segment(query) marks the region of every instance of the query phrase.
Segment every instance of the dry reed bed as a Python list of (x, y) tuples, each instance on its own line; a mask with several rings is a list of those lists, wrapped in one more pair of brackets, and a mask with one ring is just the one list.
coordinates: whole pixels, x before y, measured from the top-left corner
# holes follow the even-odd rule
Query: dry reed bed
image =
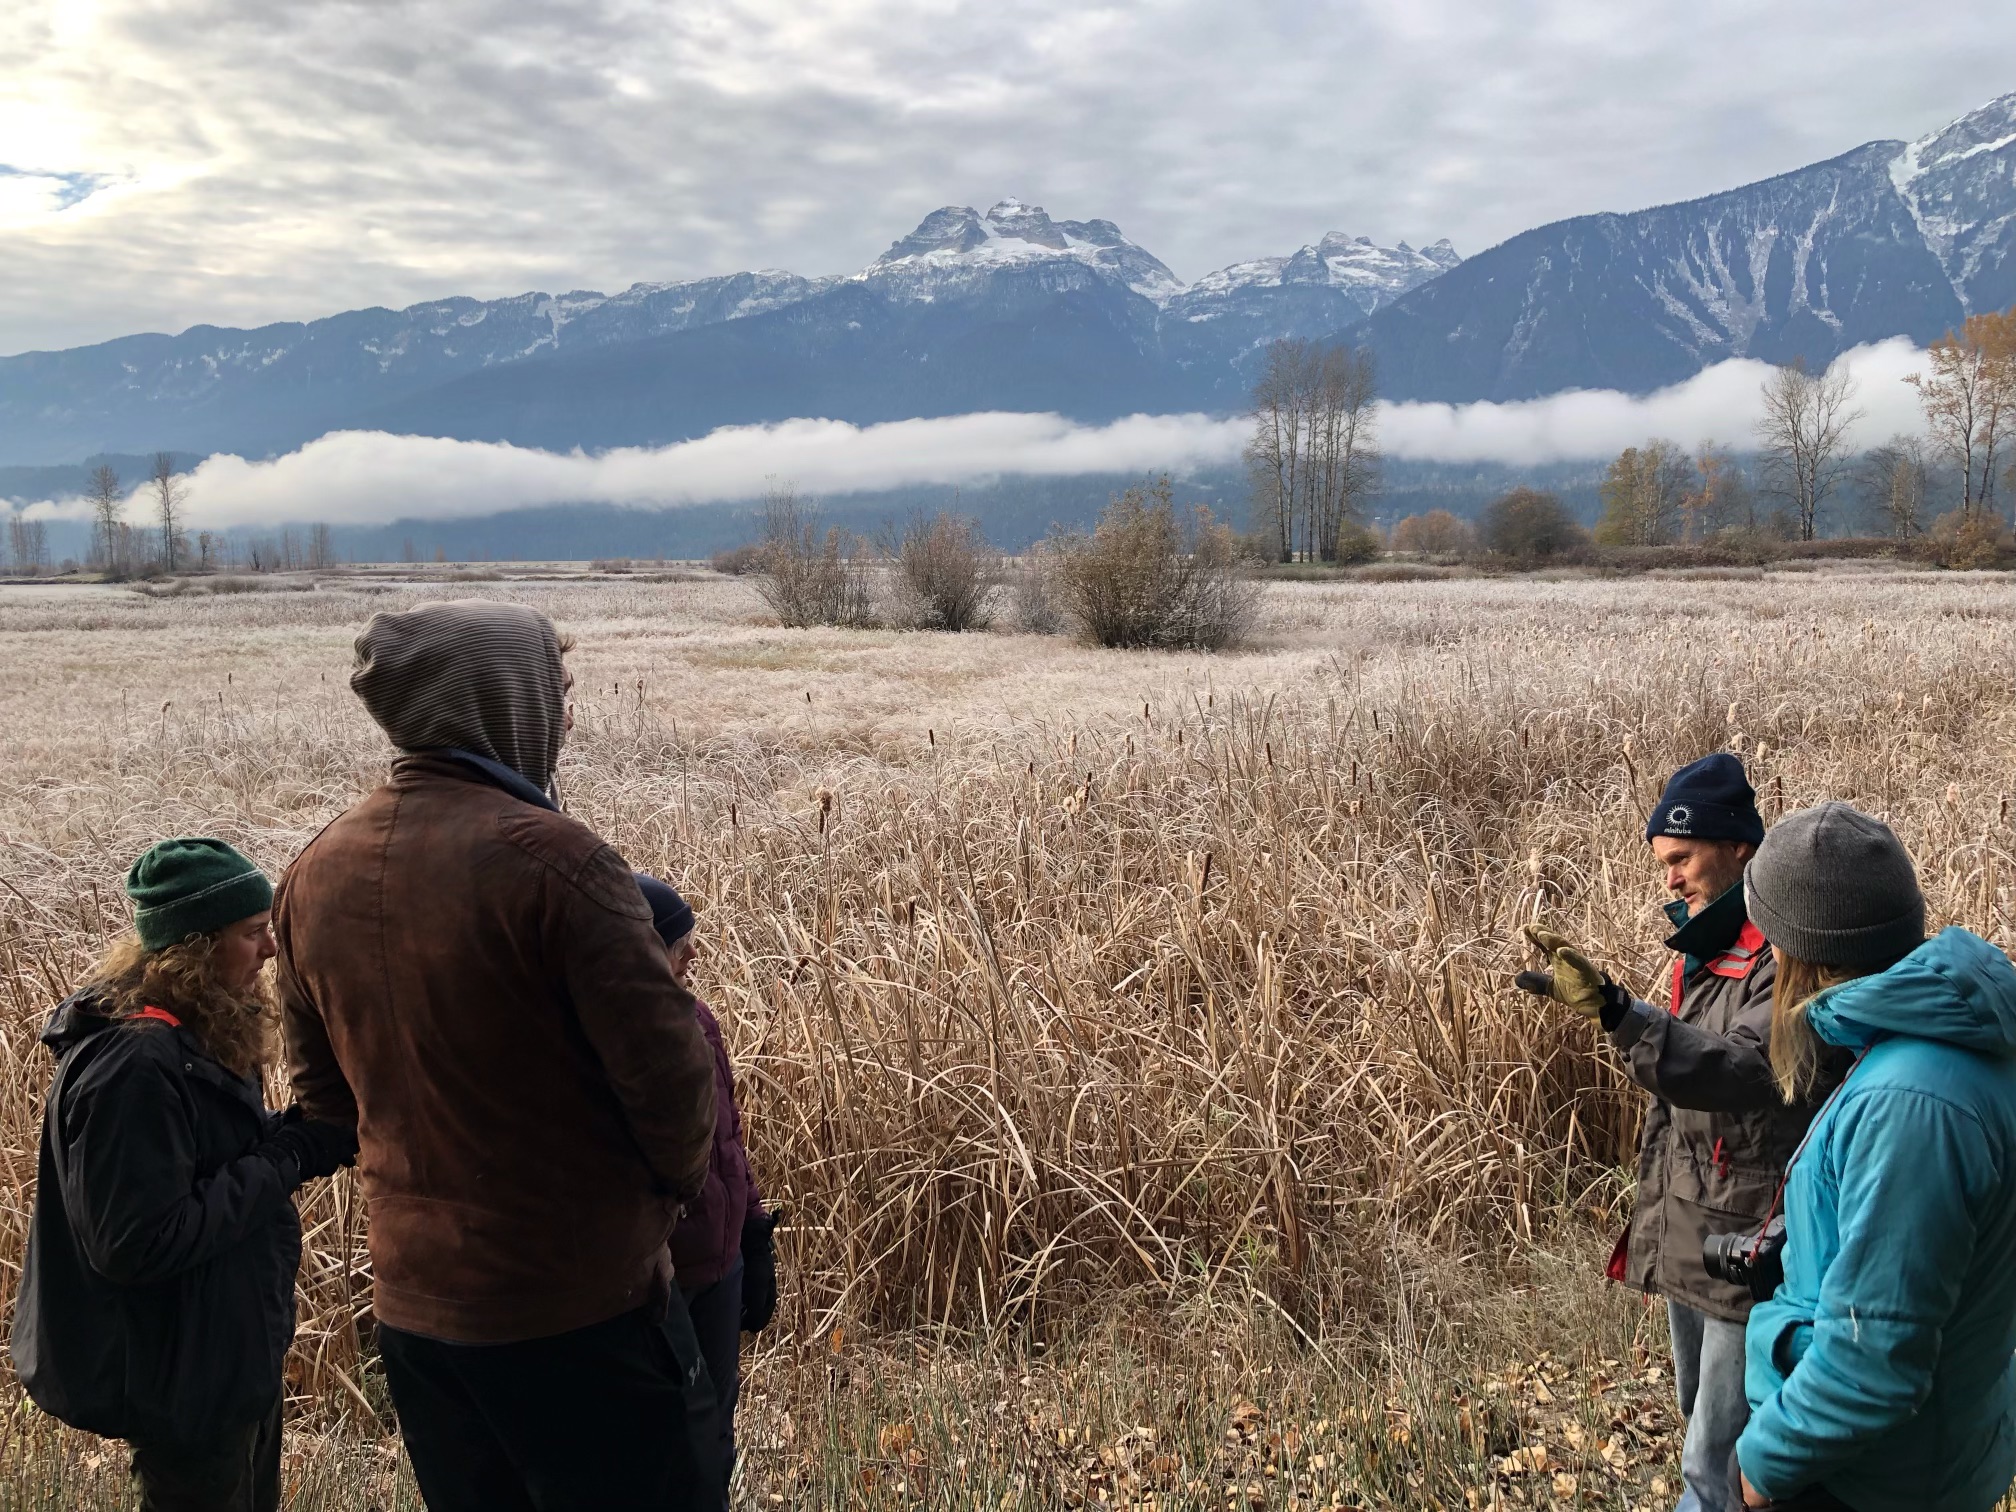
[[(485, 586), (542, 606), (579, 634), (580, 723), (560, 779), (570, 807), (642, 865), (674, 876), (703, 909), (705, 992), (723, 1013), (743, 1072), (757, 1164), (789, 1211), (787, 1321), (800, 1345), (889, 1326), (1062, 1328), (1123, 1288), (1137, 1304), (1263, 1311), (1309, 1339), (1393, 1310), (1393, 1245), (1494, 1262), (1568, 1212), (1613, 1209), (1638, 1105), (1580, 1027), (1509, 990), (1518, 923), (1544, 910), (1649, 990), (1658, 953), (1640, 818), (1665, 770), (1725, 744), (1750, 756), (1769, 810), (1839, 795), (1889, 815), (1919, 857), (1935, 913), (2010, 943), (2016, 624), (2004, 579), (1890, 574), (1724, 584), (1475, 583), (1269, 589), (1269, 650), (1224, 658), (1111, 655), (1025, 638), (781, 632), (761, 627), (737, 585)], [(153, 836), (201, 826), (278, 867), (382, 770), (383, 746), (343, 687), (348, 637), (367, 612), (414, 596), (332, 590), (194, 601), (0, 599), (17, 676), (0, 700), (0, 1149), (0, 1264), (17, 1267), (46, 1065), (32, 1038), (49, 1004), (121, 917), (119, 868)], [(379, 1406), (361, 1360), (369, 1291), (360, 1217), (345, 1181), (311, 1199), (296, 1384), (321, 1413), (356, 1418)]]

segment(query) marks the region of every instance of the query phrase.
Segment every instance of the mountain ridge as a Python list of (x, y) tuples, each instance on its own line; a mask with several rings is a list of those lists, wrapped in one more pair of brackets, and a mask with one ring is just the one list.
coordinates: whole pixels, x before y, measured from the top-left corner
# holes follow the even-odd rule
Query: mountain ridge
[(1598, 212), (1537, 227), (1481, 252), (1335, 336), (1374, 349), (1390, 396), (1450, 402), (1523, 400), (1578, 387), (1647, 392), (1734, 356), (1823, 365), (1855, 345), (1901, 334), (1926, 344), (1973, 312), (2016, 304), (2016, 94), (2012, 92), (1911, 142), (1879, 138), (1825, 160), (1717, 193), (1631, 212)]
[[(618, 349), (825, 300), (847, 286), (872, 289), (893, 309), (912, 303), (958, 308), (1003, 283), (1003, 309), (1022, 303), (1032, 274), (1051, 298), (1086, 294), (1117, 307), (1099, 318), (1151, 326), (1171, 300), (1194, 289), (1108, 220), (1054, 220), (1041, 208), (1010, 197), (983, 214), (965, 206), (941, 206), (864, 269), (813, 278), (771, 268), (686, 281), (639, 282), (618, 293), (533, 291), (488, 301), (457, 297), (243, 329), (200, 324), (175, 335), (144, 333), (78, 348), (0, 358), (0, 462), (44, 462), (93, 452), (169, 446), (201, 452), (231, 450), (257, 455), (290, 448), (330, 429), (400, 420), (401, 407), (486, 372), (598, 349)], [(1445, 240), (1434, 256), (1379, 248), (1359, 238), (1351, 295), (1310, 285), (1297, 300), (1231, 277), (1194, 295), (1185, 312), (1232, 317), (1207, 341), (1186, 343), (1221, 382), (1178, 383), (1188, 401), (1212, 402), (1219, 389), (1236, 390), (1235, 349), (1281, 334), (1316, 335), (1349, 322), (1456, 259)], [(1138, 299), (1146, 308), (1123, 316), (1119, 309)]]
[(1522, 233), (1464, 260), (1444, 240), (1420, 250), (1332, 232), (1285, 255), (1245, 259), (1186, 283), (1108, 219), (1061, 220), (1020, 199), (936, 208), (863, 269), (809, 278), (776, 268), (600, 291), (532, 292), (490, 302), (456, 298), (242, 330), (210, 326), (0, 359), (0, 463), (53, 462), (101, 451), (228, 450), (255, 457), (293, 448), (330, 429), (370, 427), (570, 448), (683, 440), (713, 427), (815, 415), (869, 422), (974, 409), (1042, 409), (1089, 421), (1135, 412), (1242, 409), (1268, 344), (1283, 337), (1365, 344), (1376, 354), (1386, 397), (1464, 403), (1596, 388), (1648, 393), (1733, 356), (1823, 364), (1853, 346), (1900, 335), (1926, 343), (1973, 311), (2016, 304), (2016, 92), (1910, 141), (1877, 139), (1813, 164), (1671, 205), (1566, 218)]

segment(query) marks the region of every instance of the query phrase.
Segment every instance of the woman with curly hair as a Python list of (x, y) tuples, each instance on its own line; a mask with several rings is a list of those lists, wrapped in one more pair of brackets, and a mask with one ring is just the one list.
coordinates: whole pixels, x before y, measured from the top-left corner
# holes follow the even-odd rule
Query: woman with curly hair
[(269, 926), (272, 885), (251, 862), (222, 841), (185, 837), (155, 844), (129, 870), (125, 888), (135, 904), (135, 933), (115, 943), (75, 993), (58, 1006), (42, 1036), (57, 1062), (45, 1109), (35, 1203), (10, 1349), (21, 1381), (41, 1408), (74, 1427), (131, 1443), (143, 1512), (267, 1512), (278, 1507), (282, 1363), (294, 1331), (294, 1284), (302, 1240), (292, 1193), (355, 1159), (354, 1130), (266, 1110), (261, 1077), (273, 1054), (277, 1013), (262, 969), (276, 952)]

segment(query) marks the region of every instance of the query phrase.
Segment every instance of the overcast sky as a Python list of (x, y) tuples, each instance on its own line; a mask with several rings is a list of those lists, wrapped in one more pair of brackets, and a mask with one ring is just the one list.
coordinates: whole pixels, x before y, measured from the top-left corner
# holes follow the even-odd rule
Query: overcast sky
[(288, 0), (6, 0), (0, 17), (0, 352), (73, 345), (138, 330), (314, 317), (362, 305), (600, 287), (774, 266), (812, 275), (861, 267), (935, 206), (1019, 197), (1069, 218), (1108, 217), (1187, 280), (1239, 258), (1287, 252), (1331, 229), (1420, 244), (1447, 235), (1465, 255), (1546, 220), (1690, 198), (1830, 156), (1877, 136), (1914, 137), (2016, 86), (2016, 4), (1979, 0), (1920, 7), (1860, 0), (1577, 0), (1153, 0), (1111, 7), (1070, 0)]

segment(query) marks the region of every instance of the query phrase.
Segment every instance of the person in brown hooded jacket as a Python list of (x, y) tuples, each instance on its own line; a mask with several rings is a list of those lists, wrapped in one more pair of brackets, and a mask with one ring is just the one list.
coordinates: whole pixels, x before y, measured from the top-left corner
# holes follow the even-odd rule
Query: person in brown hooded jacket
[(1518, 982), (1600, 1022), (1632, 1078), (1652, 1095), (1642, 1134), (1634, 1218), (1612, 1261), (1610, 1275), (1667, 1300), (1677, 1390), (1687, 1422), (1678, 1512), (1737, 1512), (1743, 1504), (1733, 1451), (1748, 1418), (1743, 1327), (1755, 1300), (1747, 1289), (1708, 1273), (1702, 1243), (1710, 1236), (1756, 1233), (1770, 1215), (1782, 1176), (1818, 1104), (1840, 1075), (1832, 1066), (1814, 1096), (1785, 1104), (1769, 1058), (1775, 966), (1765, 937), (1746, 912), (1742, 874), (1765, 834), (1752, 787), (1738, 757), (1718, 752), (1682, 768), (1669, 780), (1644, 834), (1675, 898), (1664, 909), (1673, 930), (1664, 943), (1675, 953), (1663, 1005), (1634, 999), (1561, 935), (1529, 928), (1531, 941), (1549, 956), (1550, 971), (1522, 973)]
[(548, 791), (569, 719), (563, 642), (546, 616), (519, 604), (463, 601), (374, 616), (357, 639), (351, 685), (400, 752), (385, 783), (324, 829), (285, 873), (275, 908), (282, 1016), (294, 1089), (308, 1116), (357, 1125), (381, 1355), (416, 1478), (432, 1512), (614, 1512), (719, 1506), (719, 1469), (701, 1435), (665, 1431), (667, 1424), (712, 1415), (711, 1390), (673, 1281), (667, 1243), (682, 1203), (701, 1188), (714, 1147), (715, 1066), (689, 994), (675, 982), (630, 869), (609, 845), (557, 809)]

